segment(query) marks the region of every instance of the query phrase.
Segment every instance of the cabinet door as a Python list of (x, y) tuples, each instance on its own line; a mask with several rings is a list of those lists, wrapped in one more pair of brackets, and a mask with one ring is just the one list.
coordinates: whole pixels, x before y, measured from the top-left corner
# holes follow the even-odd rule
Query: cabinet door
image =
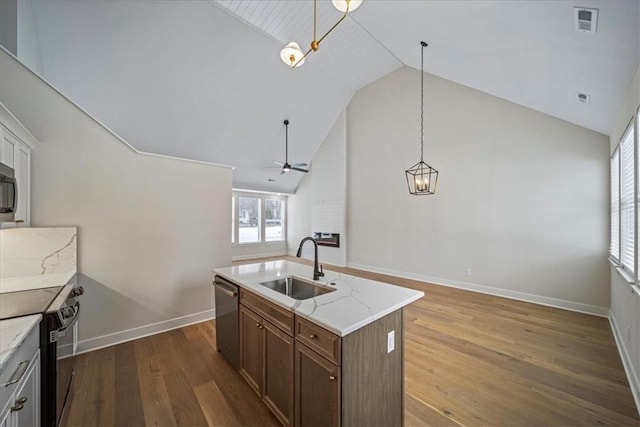
[(30, 219), (30, 179), (31, 151), (29, 147), (14, 136), (9, 132), (2, 130), (0, 137), (1, 146), (0, 149), (0, 161), (14, 169), (17, 185), (17, 190), (18, 196), (16, 213), (15, 217), (16, 221), (21, 221), (28, 226)]
[(18, 189), (18, 197), (15, 217), (16, 221), (23, 221), (24, 225), (28, 226), (30, 221), (30, 202), (30, 149), (23, 144), (19, 143), (16, 147), (14, 162), (14, 166)]
[[(13, 427), (11, 421), (14, 419), (13, 414), (10, 409), (11, 405), (7, 405), (7, 407), (4, 412), (0, 413), (0, 427)], [(13, 403), (13, 399), (12, 402), (10, 403)]]
[(15, 396), (16, 403), (22, 402), (22, 408), (14, 411), (16, 419), (14, 425), (19, 426), (35, 426), (40, 424), (40, 395), (39, 391), (40, 387), (40, 370), (39, 349), (32, 360), (26, 373), (23, 381), (16, 391)]
[(301, 343), (295, 342), (295, 394), (296, 424), (300, 426), (340, 426), (340, 372), (338, 367)]
[(264, 354), (262, 318), (240, 304), (239, 310), (240, 316), (240, 374), (243, 376), (258, 395), (262, 396), (263, 354)]
[(293, 423), (293, 404), (294, 400), (293, 389), (294, 339), (267, 321), (263, 321), (264, 331), (265, 368), (263, 388), (263, 400), (285, 426)]

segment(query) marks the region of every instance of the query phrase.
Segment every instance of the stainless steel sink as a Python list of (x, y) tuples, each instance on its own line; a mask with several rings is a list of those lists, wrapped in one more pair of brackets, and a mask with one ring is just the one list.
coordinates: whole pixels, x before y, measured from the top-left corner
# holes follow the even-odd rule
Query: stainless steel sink
[(297, 300), (303, 300), (331, 292), (335, 291), (335, 289), (330, 289), (319, 286), (313, 283), (294, 276), (286, 277), (259, 283), (261, 285)]

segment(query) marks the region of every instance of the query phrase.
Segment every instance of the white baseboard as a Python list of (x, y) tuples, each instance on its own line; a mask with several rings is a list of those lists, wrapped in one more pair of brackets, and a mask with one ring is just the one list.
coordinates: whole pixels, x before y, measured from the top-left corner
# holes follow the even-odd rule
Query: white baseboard
[(63, 359), (69, 357), (73, 355), (73, 345), (71, 344), (66, 344), (61, 346), (57, 347), (57, 358), (59, 359)]
[(240, 255), (232, 257), (232, 261), (238, 261), (254, 259), (271, 257), (275, 257), (287, 255), (287, 251), (280, 251), (276, 252), (273, 252), (257, 254)]
[(597, 306), (576, 302), (542, 296), (522, 292), (499, 288), (452, 280), (409, 273), (395, 270), (380, 268), (353, 263), (348, 263), (348, 267), (373, 272), (417, 280), (439, 285), (467, 290), (501, 297), (548, 306), (604, 317), (609, 317), (609, 308)]
[(635, 370), (624, 340), (624, 334), (620, 331), (612, 311), (610, 312), (609, 317), (612, 332), (627, 376), (637, 409), (640, 415), (640, 382), (638, 374)]
[(75, 354), (80, 354), (111, 346), (133, 340), (194, 324), (213, 319), (215, 318), (215, 309), (204, 311), (138, 327), (84, 340), (78, 342), (78, 350)]

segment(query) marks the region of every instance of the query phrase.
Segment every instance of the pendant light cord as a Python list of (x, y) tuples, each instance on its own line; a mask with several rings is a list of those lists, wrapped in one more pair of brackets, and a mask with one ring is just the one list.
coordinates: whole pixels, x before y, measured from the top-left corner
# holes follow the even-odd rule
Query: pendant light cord
[(421, 52), (421, 162), (423, 162), (424, 144), (424, 48), (428, 44), (421, 40), (422, 51)]

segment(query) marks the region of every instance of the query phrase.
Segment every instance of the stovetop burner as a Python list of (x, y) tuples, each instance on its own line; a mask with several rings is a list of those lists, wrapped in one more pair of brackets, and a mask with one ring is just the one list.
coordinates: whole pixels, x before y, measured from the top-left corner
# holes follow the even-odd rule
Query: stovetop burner
[(5, 293), (0, 294), (0, 320), (45, 312), (55, 298), (63, 287), (60, 286), (45, 288), (21, 291)]

